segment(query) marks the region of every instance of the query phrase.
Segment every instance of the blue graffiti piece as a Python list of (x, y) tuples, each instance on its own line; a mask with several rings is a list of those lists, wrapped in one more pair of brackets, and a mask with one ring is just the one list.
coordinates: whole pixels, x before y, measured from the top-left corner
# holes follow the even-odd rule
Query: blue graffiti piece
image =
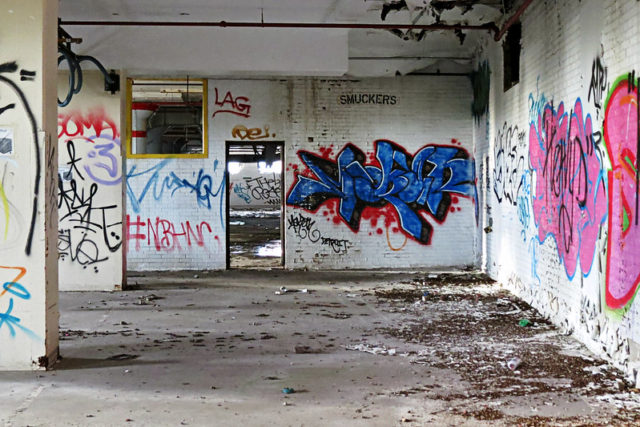
[(31, 330), (20, 324), (21, 319), (15, 316), (11, 315), (13, 308), (13, 298), (10, 298), (8, 307), (6, 313), (0, 313), (0, 331), (5, 324), (9, 330), (10, 335), (15, 338), (16, 334), (16, 328), (22, 331), (28, 336), (33, 339), (39, 341), (43, 341), (43, 339)]
[[(160, 201), (165, 194), (165, 191), (172, 196), (179, 190), (186, 190), (195, 195), (198, 206), (204, 207), (210, 210), (212, 207), (212, 199), (219, 198), (220, 221), (224, 229), (224, 190), (226, 181), (224, 175), (216, 190), (214, 190), (214, 178), (201, 169), (196, 173), (192, 173), (196, 182), (192, 182), (185, 178), (180, 178), (173, 172), (167, 172), (163, 170), (173, 159), (166, 159), (152, 167), (141, 171), (136, 171), (136, 165), (131, 166), (126, 177), (127, 194), (132, 208), (134, 212), (140, 213), (140, 206), (150, 191), (153, 197), (156, 201)], [(140, 177), (144, 177), (148, 180), (138, 197), (136, 195), (131, 185), (132, 180)], [(160, 173), (167, 173), (161, 180)]]
[(235, 194), (240, 198), (245, 201), (246, 205), (251, 203), (251, 197), (248, 193), (248, 190), (242, 184), (238, 184), (233, 187), (233, 189)]
[(402, 229), (408, 234), (423, 244), (430, 244), (433, 228), (419, 212), (426, 211), (440, 222), (444, 221), (451, 204), (451, 194), (457, 194), (477, 200), (474, 163), (465, 150), (458, 147), (433, 145), (426, 146), (412, 156), (397, 144), (386, 140), (375, 141), (376, 158), (381, 166), (364, 165), (366, 157), (360, 149), (348, 143), (337, 156), (337, 163), (304, 151), (299, 151), (299, 156), (317, 179), (297, 175), (297, 179), (287, 198), (287, 204), (314, 211), (327, 200), (334, 198), (340, 199), (339, 213), (343, 220), (356, 232), (359, 228), (361, 214), (364, 207), (382, 207), (390, 203), (397, 211)]
[(5, 282), (3, 285), (3, 289), (8, 292), (20, 298), (26, 300), (30, 300), (31, 296), (27, 289), (19, 283), (15, 282)]

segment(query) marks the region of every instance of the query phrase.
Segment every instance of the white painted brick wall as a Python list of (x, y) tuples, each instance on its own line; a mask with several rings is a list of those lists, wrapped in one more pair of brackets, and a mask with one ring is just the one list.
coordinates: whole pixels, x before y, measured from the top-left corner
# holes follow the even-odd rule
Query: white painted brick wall
[[(526, 149), (522, 150), (527, 169), (532, 161), (529, 154), (530, 124), (537, 119), (536, 108), (529, 109), (542, 95), (557, 108), (562, 101), (566, 111), (570, 112), (580, 98), (584, 117), (590, 115), (593, 122), (593, 132), (602, 131), (604, 108), (598, 110), (589, 96), (593, 62), (599, 54), (608, 70), (609, 86), (621, 75), (640, 68), (640, 51), (636, 48), (640, 35), (640, 8), (637, 1), (568, 0), (560, 1), (533, 2), (521, 19), (523, 28), (520, 82), (504, 94), (502, 86), (502, 48), (491, 40), (480, 57), (489, 61), (492, 72), (490, 107), (486, 122), (490, 124), (487, 139), (482, 131), (476, 129), (476, 157), (490, 157), (490, 171), (496, 171), (497, 137), (505, 123), (526, 132)], [(607, 309), (603, 296), (606, 281), (607, 221), (602, 225), (593, 251), (595, 255), (589, 271), (577, 271), (571, 279), (561, 262), (555, 240), (549, 237), (540, 244), (532, 206), (532, 197), (523, 190), (524, 199), (515, 206), (504, 201), (500, 204), (493, 190), (496, 178), (490, 173), (490, 188), (479, 198), (487, 200), (482, 209), (493, 223), (492, 232), (478, 239), (486, 241), (485, 267), (492, 276), (503, 282), (596, 351), (604, 354), (637, 378), (640, 355), (640, 303), (636, 300), (625, 314)], [(536, 174), (531, 182), (531, 195), (536, 195), (536, 185), (543, 179)], [(520, 222), (519, 212), (530, 212), (529, 216)], [(601, 162), (606, 170), (610, 165), (605, 155)], [(602, 143), (599, 150), (607, 152)], [(520, 177), (525, 170), (517, 170)]]
[[(301, 170), (305, 168), (297, 154), (300, 149), (319, 154), (322, 149), (333, 149), (329, 157), (333, 161), (345, 144), (352, 143), (366, 153), (373, 153), (375, 139), (388, 139), (402, 146), (411, 156), (428, 144), (451, 145), (454, 138), (472, 156), (472, 128), (470, 116), (470, 83), (465, 77), (405, 77), (392, 79), (342, 80), (310, 79), (252, 80), (209, 80), (209, 158), (205, 160), (174, 159), (167, 162), (158, 176), (158, 186), (172, 172), (181, 179), (193, 180), (201, 167), (214, 177), (214, 192), (223, 178), (225, 141), (243, 140), (233, 129), (239, 125), (249, 128), (269, 128), (269, 141), (284, 141), (286, 173), (284, 179), (285, 192), (289, 192), (294, 184), (294, 166)], [(476, 228), (475, 205), (471, 198), (460, 198), (441, 225), (429, 218), (434, 228), (431, 245), (421, 244), (400, 232), (396, 214), (385, 227), (383, 216), (374, 227), (370, 220), (362, 219), (358, 233), (354, 232), (340, 219), (323, 215), (325, 206), (312, 213), (292, 205), (286, 207), (285, 263), (288, 268), (411, 268), (473, 264), (476, 260), (475, 233)], [(199, 206), (194, 194), (184, 188), (155, 198), (152, 188), (136, 209), (128, 197), (127, 212), (131, 220), (161, 217), (176, 224), (189, 220), (192, 224), (207, 221), (214, 232), (205, 235), (205, 245), (158, 251), (145, 240), (131, 239), (136, 227), (129, 226), (128, 266), (130, 270), (175, 269), (219, 269), (225, 267), (224, 197), (211, 198), (212, 208)], [(152, 174), (136, 177), (130, 175), (158, 166), (162, 161), (129, 159), (127, 165), (129, 190), (136, 198), (140, 197)], [(339, 95), (349, 93), (379, 93), (397, 97), (395, 105), (339, 105)], [(288, 226), (291, 215), (311, 218), (317, 231), (311, 241)], [(347, 249), (332, 247), (328, 238), (348, 242)], [(238, 101), (236, 106), (224, 99)]]
[[(402, 78), (351, 80), (326, 80), (318, 79), (296, 80), (293, 89), (294, 98), (291, 143), (286, 145), (287, 161), (286, 190), (290, 191), (294, 181), (294, 164), (300, 171), (306, 167), (297, 154), (300, 149), (320, 155), (322, 149), (331, 148), (332, 152), (328, 157), (335, 162), (337, 155), (347, 143), (352, 143), (368, 155), (374, 152), (374, 141), (381, 139), (390, 140), (403, 147), (412, 156), (428, 143), (450, 145), (454, 138), (472, 155), (472, 136), (470, 112), (470, 83), (465, 77), (406, 77)], [(460, 197), (456, 212), (451, 212), (441, 225), (428, 216), (428, 221), (434, 228), (430, 246), (420, 243), (402, 233), (395, 213), (377, 219), (375, 224), (363, 217), (357, 233), (351, 230), (345, 221), (338, 218), (337, 212), (329, 213), (326, 207), (321, 207), (314, 213), (288, 204), (286, 211), (286, 265), (290, 268), (324, 269), (333, 268), (416, 268), (473, 264), (475, 260), (474, 236), (476, 227), (475, 206), (472, 200)], [(340, 95), (377, 93), (396, 96), (396, 105), (340, 105), (339, 100)], [(299, 215), (315, 221), (311, 231), (316, 230), (315, 237), (298, 234), (290, 219)], [(318, 236), (347, 241), (348, 248), (335, 250), (319, 241)], [(378, 164), (369, 157), (366, 164)], [(390, 224), (385, 224), (385, 218), (389, 219)]]

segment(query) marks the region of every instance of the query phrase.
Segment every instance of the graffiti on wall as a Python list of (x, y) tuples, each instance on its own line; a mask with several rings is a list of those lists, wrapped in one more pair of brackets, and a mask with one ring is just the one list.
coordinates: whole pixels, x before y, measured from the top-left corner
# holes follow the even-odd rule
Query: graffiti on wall
[(100, 196), (106, 187), (121, 183), (120, 135), (115, 122), (109, 118), (102, 108), (95, 108), (85, 114), (77, 111), (58, 115), (58, 141), (66, 155), (60, 160), (58, 187), (58, 211), (59, 219), (58, 246), (59, 256), (62, 261), (68, 260), (86, 269), (91, 266), (94, 272), (98, 273), (98, 264), (108, 260), (110, 255), (118, 251), (122, 244), (122, 227), (121, 212), (118, 208), (119, 194), (115, 201), (101, 202), (105, 198)]
[(146, 243), (147, 246), (154, 247), (156, 251), (163, 251), (167, 252), (183, 250), (185, 248), (189, 248), (195, 245), (201, 247), (205, 247), (205, 233), (212, 233), (212, 227), (207, 221), (201, 221), (192, 225), (191, 221), (186, 221), (175, 223), (169, 220), (156, 217), (154, 221), (150, 218), (142, 219), (138, 215), (133, 222), (128, 214), (127, 216), (126, 236), (128, 244), (128, 249), (140, 250), (142, 243)]
[(599, 135), (593, 133), (591, 116), (584, 117), (581, 100), (579, 98), (570, 112), (565, 111), (564, 103), (560, 104), (556, 110), (552, 103), (547, 104), (536, 122), (531, 122), (529, 140), (529, 153), (535, 191), (532, 195), (533, 216), (538, 230), (538, 238), (541, 243), (549, 236), (556, 241), (559, 258), (569, 278), (573, 278), (579, 262), (583, 274), (587, 275), (590, 271), (601, 224), (605, 221), (607, 213), (607, 205), (602, 157), (598, 149)]
[(218, 88), (214, 88), (215, 94), (215, 98), (214, 105), (218, 108), (212, 113), (212, 118), (218, 114), (227, 113), (246, 118), (250, 117), (250, 113), (251, 107), (249, 98), (242, 96), (234, 97), (228, 90), (222, 100), (220, 100)]
[[(0, 282), (3, 283), (0, 293), (0, 301), (4, 300), (8, 301), (6, 310), (0, 309), (0, 331), (6, 328), (12, 338), (15, 338), (18, 330), (36, 341), (42, 341), (42, 338), (21, 323), (23, 320), (14, 313), (14, 301), (27, 301), (31, 299), (31, 295), (27, 288), (19, 281), (26, 275), (27, 271), (24, 267), (6, 266), (0, 266)], [(8, 274), (9, 279), (5, 279), (5, 274)]]
[(326, 159), (301, 149), (297, 154), (309, 170), (308, 176), (298, 173), (287, 197), (287, 203), (313, 212), (330, 200), (339, 200), (339, 216), (354, 232), (358, 232), (362, 215), (365, 208), (383, 209), (392, 206), (399, 220), (400, 230), (406, 235), (423, 244), (430, 244), (434, 228), (421, 213), (425, 212), (439, 223), (444, 222), (455, 198), (459, 196), (472, 198), (476, 203), (475, 170), (473, 160), (465, 149), (456, 146), (426, 145), (413, 155), (396, 143), (386, 140), (378, 140), (374, 142), (376, 163), (365, 164), (366, 154), (353, 144), (346, 144), (334, 160)]
[(603, 96), (607, 93), (608, 83), (607, 67), (605, 67), (601, 58), (597, 56), (592, 65), (591, 77), (588, 95), (588, 101), (593, 103), (598, 117), (603, 106)]
[[(126, 177), (126, 190), (131, 209), (136, 213), (140, 212), (143, 201), (149, 196), (159, 203), (165, 197), (172, 197), (179, 191), (193, 195), (198, 206), (211, 210), (217, 198), (221, 224), (224, 229), (224, 198), (225, 178), (223, 173), (217, 174), (218, 160), (214, 161), (212, 174), (207, 173), (202, 167), (197, 173), (193, 172), (193, 179), (179, 177), (176, 172), (167, 170), (173, 159), (166, 159), (147, 169), (137, 171), (137, 164), (130, 167)], [(142, 189), (137, 191), (134, 189)]]
[(538, 75), (536, 83), (536, 93), (530, 93), (528, 98), (529, 120), (530, 123), (534, 123), (538, 121), (539, 118), (542, 114), (545, 107), (550, 101), (548, 101), (544, 93), (540, 91), (539, 85), (540, 81), (540, 76)]
[(299, 213), (291, 214), (287, 220), (288, 224), (288, 230), (291, 230), (295, 236), (302, 240), (308, 240), (309, 242), (328, 247), (336, 254), (347, 254), (349, 248), (353, 245), (348, 239), (338, 239), (324, 236), (317, 227), (315, 220)]
[(640, 115), (640, 82), (636, 77), (634, 72), (620, 77), (614, 83), (606, 101), (604, 125), (604, 137), (612, 169), (608, 173), (608, 190), (610, 213), (608, 220), (608, 241), (605, 295), (606, 305), (613, 309), (622, 309), (631, 302), (638, 289), (640, 278), (640, 261), (637, 256), (640, 251), (639, 198), (639, 179), (640, 159), (638, 155), (640, 147), (639, 121)]
[(276, 133), (270, 133), (269, 125), (266, 125), (262, 128), (257, 127), (253, 128), (248, 128), (243, 125), (236, 125), (232, 130), (231, 134), (232, 138), (236, 138), (242, 140), (246, 140), (253, 141), (270, 138), (276, 138)]
[(261, 176), (253, 178), (251, 177), (245, 177), (244, 179), (247, 190), (251, 195), (254, 200), (263, 202), (269, 205), (279, 206), (281, 202), (280, 198), (281, 188), (281, 180), (279, 176), (273, 173), (271, 177), (267, 176)]
[(520, 132), (517, 126), (510, 126), (505, 122), (502, 129), (497, 131), (495, 142), (495, 166), (493, 176), (494, 192), (499, 203), (505, 199), (510, 204), (516, 206), (523, 184), (524, 174), (528, 167), (525, 158), (527, 148), (526, 141), (526, 132)]
[[(36, 222), (42, 169), (41, 165), (40, 150), (40, 143), (38, 137), (38, 130), (35, 116), (25, 95), (20, 86), (6, 75), (12, 75), (17, 72), (19, 67), (16, 62), (7, 62), (0, 64), (0, 83), (8, 87), (15, 95), (17, 100), (4, 105), (0, 105), (0, 114), (6, 111), (16, 109), (16, 102), (26, 114), (29, 123), (35, 163), (32, 206), (29, 230), (26, 238), (25, 251), (26, 255), (30, 255)], [(21, 81), (31, 82), (35, 80), (36, 73), (35, 72), (22, 69), (19, 74)], [(6, 195), (2, 196), (2, 205), (5, 212), (5, 222), (7, 217), (8, 204), (5, 203)]]
[(236, 183), (231, 183), (230, 188), (237, 196), (247, 204), (251, 204), (255, 202), (262, 204), (274, 206), (279, 206), (281, 203), (280, 193), (281, 195), (281, 180), (279, 176), (274, 173), (270, 176), (263, 175), (256, 177), (243, 177), (244, 183), (240, 182)]

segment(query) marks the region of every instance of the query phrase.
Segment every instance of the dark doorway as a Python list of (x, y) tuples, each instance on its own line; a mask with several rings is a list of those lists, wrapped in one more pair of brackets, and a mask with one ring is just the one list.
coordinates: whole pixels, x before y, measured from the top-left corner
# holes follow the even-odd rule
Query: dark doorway
[(266, 141), (242, 143), (227, 141), (226, 147), (227, 193), (226, 201), (227, 215), (227, 268), (278, 268), (284, 265), (283, 195), (283, 141)]

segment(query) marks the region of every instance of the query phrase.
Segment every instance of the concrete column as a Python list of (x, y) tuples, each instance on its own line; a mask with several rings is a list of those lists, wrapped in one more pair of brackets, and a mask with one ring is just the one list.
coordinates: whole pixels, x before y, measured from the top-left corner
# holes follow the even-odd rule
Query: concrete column
[(1, 0), (0, 5), (0, 370), (43, 369), (52, 365), (57, 358), (58, 350), (57, 212), (57, 134), (56, 73), (58, 0)]

